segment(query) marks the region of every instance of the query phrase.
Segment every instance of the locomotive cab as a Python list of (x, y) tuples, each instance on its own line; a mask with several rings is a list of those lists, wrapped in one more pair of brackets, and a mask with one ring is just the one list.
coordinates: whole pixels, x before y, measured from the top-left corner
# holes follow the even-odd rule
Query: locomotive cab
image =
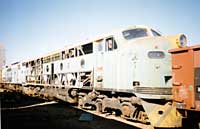
[(127, 88), (133, 88), (133, 90), (136, 95), (137, 96), (141, 98), (156, 99), (170, 99), (171, 93), (171, 71), (170, 56), (167, 51), (168, 49), (172, 47), (166, 40), (164, 44), (169, 44), (163, 46), (164, 39), (163, 41), (162, 38), (150, 38), (152, 37), (144, 39), (137, 40), (137, 42), (130, 43), (130, 45), (127, 50), (125, 49), (124, 53), (127, 53), (127, 59), (130, 60), (126, 62), (129, 64), (129, 69), (127, 72), (129, 82), (127, 82), (130, 87)]
[[(101, 40), (97, 42), (96, 67), (96, 72), (95, 76), (96, 80), (95, 87), (96, 89), (100, 89), (116, 91), (125, 92), (130, 92), (141, 98), (156, 99), (171, 99), (171, 58), (168, 52), (169, 49), (176, 48), (180, 45), (184, 45), (186, 40), (179, 38), (184, 36), (183, 35), (167, 36), (162, 36), (159, 32), (154, 29), (144, 26), (134, 26), (119, 31), (108, 37)], [(176, 39), (182, 39), (179, 41)]]
[[(150, 121), (152, 125), (159, 127), (176, 127), (180, 126), (180, 116), (176, 114), (176, 110), (171, 108), (171, 104), (167, 103), (171, 98), (172, 81), (171, 68), (171, 58), (168, 52), (169, 49), (181, 47), (186, 45), (186, 36), (182, 34), (171, 36), (163, 36), (158, 32), (151, 28), (143, 26), (134, 26), (112, 33), (112, 36), (109, 36), (95, 42), (97, 50), (96, 56), (95, 77), (95, 90), (100, 91), (110, 92), (116, 99), (106, 98), (102, 100), (102, 104), (103, 112), (105, 108), (117, 109), (121, 110), (123, 115), (123, 108), (130, 108), (129, 112), (132, 110), (131, 105), (124, 105), (123, 101), (129, 100), (131, 104), (132, 103), (140, 105), (141, 104), (147, 114)], [(166, 115), (167, 111), (170, 107), (171, 109), (166, 118), (161, 118)], [(107, 45), (107, 40), (112, 39), (112, 43)], [(124, 94), (124, 100), (116, 97), (117, 96), (123, 97)], [(126, 97), (131, 94), (132, 98)], [(157, 123), (160, 119), (162, 121), (159, 124)], [(164, 122), (164, 119), (168, 121), (169, 122)], [(121, 103), (117, 102), (120, 99)], [(179, 121), (175, 124), (174, 121)], [(121, 107), (117, 106), (121, 104)], [(108, 49), (110, 47), (113, 49)], [(131, 117), (130, 112), (129, 116)], [(152, 104), (146, 103), (148, 102)]]

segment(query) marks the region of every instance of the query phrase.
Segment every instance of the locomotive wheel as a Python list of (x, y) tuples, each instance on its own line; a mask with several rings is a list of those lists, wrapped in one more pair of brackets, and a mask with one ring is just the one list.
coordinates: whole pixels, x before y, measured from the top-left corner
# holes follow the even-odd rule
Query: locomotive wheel
[(95, 104), (96, 108), (97, 113), (98, 112), (102, 112), (102, 103), (100, 102), (98, 102)]
[(78, 107), (81, 108), (83, 107), (83, 99), (82, 101), (83, 98), (79, 96), (78, 103)]
[(130, 117), (131, 111), (131, 107), (129, 105), (126, 105), (122, 106), (122, 115), (125, 117)]

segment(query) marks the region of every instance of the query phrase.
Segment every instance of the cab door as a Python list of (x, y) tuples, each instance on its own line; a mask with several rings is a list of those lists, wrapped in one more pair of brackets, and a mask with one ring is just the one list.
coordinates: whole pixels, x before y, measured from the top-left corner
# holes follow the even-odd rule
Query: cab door
[(103, 78), (103, 82), (104, 88), (109, 89), (111, 89), (116, 88), (116, 84), (114, 83), (116, 83), (117, 75), (117, 53), (116, 48), (117, 50), (117, 44), (114, 38), (115, 37), (109, 37), (105, 39), (105, 50), (103, 66), (104, 70)]
[(103, 88), (103, 75), (104, 71), (103, 73), (104, 69), (103, 67), (104, 63), (104, 57), (105, 49), (104, 44), (105, 46), (104, 41), (105, 43), (104, 39), (101, 39), (95, 42), (95, 44), (96, 48), (95, 46), (96, 50), (95, 49), (96, 54), (96, 62), (95, 71), (95, 75), (94, 79), (95, 77), (95, 82), (94, 84), (97, 89), (99, 89)]

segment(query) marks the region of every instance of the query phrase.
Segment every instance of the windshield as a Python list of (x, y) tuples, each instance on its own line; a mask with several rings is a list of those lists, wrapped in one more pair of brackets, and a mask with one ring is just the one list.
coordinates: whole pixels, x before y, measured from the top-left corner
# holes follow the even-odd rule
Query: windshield
[(158, 37), (156, 36), (161, 36), (161, 34), (160, 34), (154, 30), (151, 29), (153, 36)]
[(124, 31), (122, 32), (125, 39), (129, 40), (130, 39), (142, 37), (144, 37), (148, 36), (147, 31), (146, 29), (138, 28), (137, 29), (133, 29)]

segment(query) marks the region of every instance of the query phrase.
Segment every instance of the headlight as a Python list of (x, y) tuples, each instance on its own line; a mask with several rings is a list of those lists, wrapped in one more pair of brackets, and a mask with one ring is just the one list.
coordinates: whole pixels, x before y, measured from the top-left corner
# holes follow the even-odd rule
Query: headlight
[(174, 48), (177, 48), (186, 47), (187, 43), (187, 37), (183, 34), (176, 34), (178, 35), (168, 36), (167, 35), (167, 39), (171, 42), (169, 43), (172, 43)]
[(180, 34), (179, 41), (179, 47), (183, 47), (186, 46), (187, 42), (187, 39), (185, 35), (183, 33), (181, 36)]

